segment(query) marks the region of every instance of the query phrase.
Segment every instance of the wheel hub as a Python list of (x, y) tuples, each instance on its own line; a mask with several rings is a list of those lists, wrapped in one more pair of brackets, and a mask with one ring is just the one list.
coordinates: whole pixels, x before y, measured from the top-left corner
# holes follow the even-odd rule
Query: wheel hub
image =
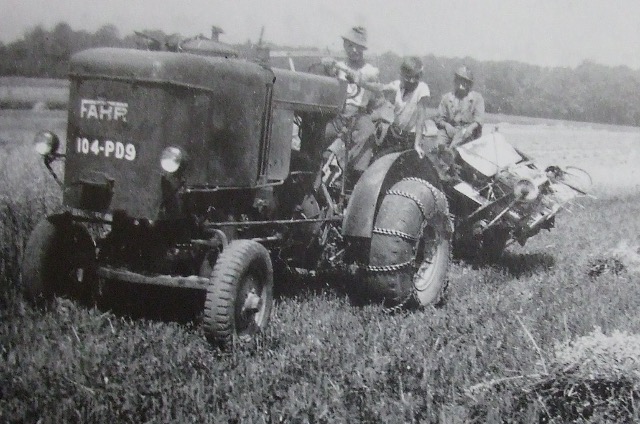
[(262, 303), (260, 297), (255, 292), (251, 291), (246, 295), (242, 309), (242, 315), (246, 316), (257, 313), (260, 309)]
[(437, 253), (437, 236), (435, 233), (435, 229), (429, 226), (424, 226), (421, 230), (418, 240), (414, 249), (414, 256), (415, 266), (418, 268), (413, 279), (416, 290), (422, 291), (428, 288), (429, 274), (431, 271), (434, 258)]
[(237, 311), (240, 325), (239, 328), (249, 328), (252, 324), (256, 322), (256, 317), (261, 311), (263, 304), (263, 300), (260, 295), (260, 289), (254, 277), (252, 276), (248, 276), (241, 287), (241, 291), (238, 298), (238, 307)]

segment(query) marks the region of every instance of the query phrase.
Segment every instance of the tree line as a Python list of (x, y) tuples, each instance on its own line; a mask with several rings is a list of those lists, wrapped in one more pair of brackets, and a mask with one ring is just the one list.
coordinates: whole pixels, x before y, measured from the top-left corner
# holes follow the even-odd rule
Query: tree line
[[(587, 61), (574, 68), (566, 67), (544, 67), (512, 61), (479, 61), (472, 58), (452, 58), (427, 55), (422, 57), (425, 71), (424, 79), (432, 89), (431, 106), (436, 107), (442, 95), (452, 89), (453, 71), (464, 63), (472, 69), (476, 77), (474, 89), (484, 94), (487, 112), (536, 117), (640, 126), (640, 69), (632, 69), (626, 66), (610, 67)], [(134, 34), (121, 37), (116, 27), (112, 25), (103, 26), (93, 33), (73, 30), (67, 23), (58, 23), (51, 31), (38, 26), (25, 33), (23, 38), (8, 44), (0, 44), (0, 75), (57, 78), (66, 78), (69, 59), (73, 53), (87, 48), (100, 46), (144, 48), (148, 41)], [(388, 52), (370, 59), (380, 68), (382, 82), (397, 78), (401, 57), (394, 53)], [(161, 40), (168, 36), (161, 31), (143, 31)], [(241, 51), (247, 51), (250, 42), (235, 46)]]
[[(534, 117), (626, 125), (640, 126), (640, 69), (635, 70), (625, 66), (609, 67), (586, 60), (575, 68), (563, 67), (544, 67), (512, 61), (479, 61), (472, 58), (447, 58), (428, 55), (422, 57), (425, 71), (424, 79), (431, 89), (431, 106), (436, 108), (442, 95), (453, 89), (453, 77), (455, 69), (465, 63), (475, 74), (474, 89), (484, 95), (487, 112)], [(393, 53), (384, 53), (379, 60), (382, 80), (397, 78), (401, 58)]]

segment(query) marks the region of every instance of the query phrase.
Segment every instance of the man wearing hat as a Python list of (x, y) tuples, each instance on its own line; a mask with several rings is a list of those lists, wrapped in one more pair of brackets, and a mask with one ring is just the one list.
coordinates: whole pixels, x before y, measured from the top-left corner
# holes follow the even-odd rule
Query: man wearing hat
[(452, 148), (479, 137), (481, 135), (485, 109), (484, 100), (481, 94), (471, 90), (473, 83), (473, 73), (465, 66), (461, 66), (456, 70), (454, 78), (454, 91), (448, 93), (443, 96), (438, 109), (438, 113), (434, 120), (439, 131), (437, 141), (438, 145)]
[(330, 57), (321, 60), (328, 74), (348, 82), (347, 89), (347, 97), (341, 115), (327, 126), (325, 137), (329, 144), (339, 138), (347, 144), (348, 156), (347, 168), (356, 173), (360, 173), (365, 170), (371, 159), (373, 150), (375, 127), (370, 114), (381, 97), (355, 83), (357, 81), (379, 82), (379, 70), (364, 60), (364, 52), (367, 48), (367, 33), (365, 27), (357, 26), (352, 28), (342, 36), (347, 61), (336, 61)]

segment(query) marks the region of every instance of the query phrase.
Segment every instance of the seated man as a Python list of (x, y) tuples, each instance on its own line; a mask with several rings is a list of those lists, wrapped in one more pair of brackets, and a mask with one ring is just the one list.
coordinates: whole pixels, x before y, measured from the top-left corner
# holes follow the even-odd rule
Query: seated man
[(372, 154), (373, 147), (372, 143), (375, 127), (370, 117), (371, 105), (375, 103), (375, 94), (361, 87), (354, 83), (355, 78), (363, 81), (378, 82), (379, 69), (364, 61), (364, 51), (367, 47), (367, 34), (364, 27), (354, 27), (343, 36), (343, 45), (347, 58), (346, 62), (339, 62), (327, 57), (322, 61), (327, 74), (348, 82), (347, 89), (347, 98), (343, 109), (340, 115), (327, 125), (325, 133), (326, 145), (332, 145), (329, 150), (336, 150), (332, 143), (336, 142), (346, 144), (347, 154), (347, 163), (346, 167), (357, 175), (363, 172), (369, 164)]
[(427, 114), (427, 109), (430, 92), (428, 85), (421, 80), (423, 73), (423, 63), (418, 57), (405, 57), (400, 67), (400, 79), (386, 84), (378, 84), (365, 81), (357, 81), (361, 86), (375, 92), (389, 93), (393, 100), (392, 106), (393, 112), (392, 122), (381, 141), (375, 157), (394, 152), (415, 148), (420, 156), (424, 156), (421, 140), (426, 130), (425, 125)]
[(454, 80), (454, 92), (449, 92), (443, 96), (438, 109), (438, 113), (434, 120), (438, 130), (437, 145), (452, 148), (471, 140), (477, 138), (481, 135), (485, 109), (484, 100), (481, 94), (471, 90), (473, 83), (473, 76), (471, 72), (465, 65), (456, 70)]

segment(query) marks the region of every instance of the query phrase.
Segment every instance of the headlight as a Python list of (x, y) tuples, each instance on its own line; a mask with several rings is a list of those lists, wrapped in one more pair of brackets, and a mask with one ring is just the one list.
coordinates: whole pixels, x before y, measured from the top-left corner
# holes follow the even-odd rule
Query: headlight
[(163, 150), (161, 157), (161, 166), (163, 170), (169, 173), (173, 173), (177, 171), (181, 166), (185, 159), (185, 155), (182, 150), (176, 147), (168, 147)]
[(57, 153), (60, 143), (59, 139), (56, 134), (55, 134), (50, 131), (42, 131), (37, 133), (34, 139), (34, 147), (37, 153), (41, 155), (46, 156), (55, 153)]
[(533, 180), (529, 179), (520, 179), (514, 186), (514, 193), (517, 199), (529, 202), (534, 200), (538, 197), (539, 193), (539, 189)]

